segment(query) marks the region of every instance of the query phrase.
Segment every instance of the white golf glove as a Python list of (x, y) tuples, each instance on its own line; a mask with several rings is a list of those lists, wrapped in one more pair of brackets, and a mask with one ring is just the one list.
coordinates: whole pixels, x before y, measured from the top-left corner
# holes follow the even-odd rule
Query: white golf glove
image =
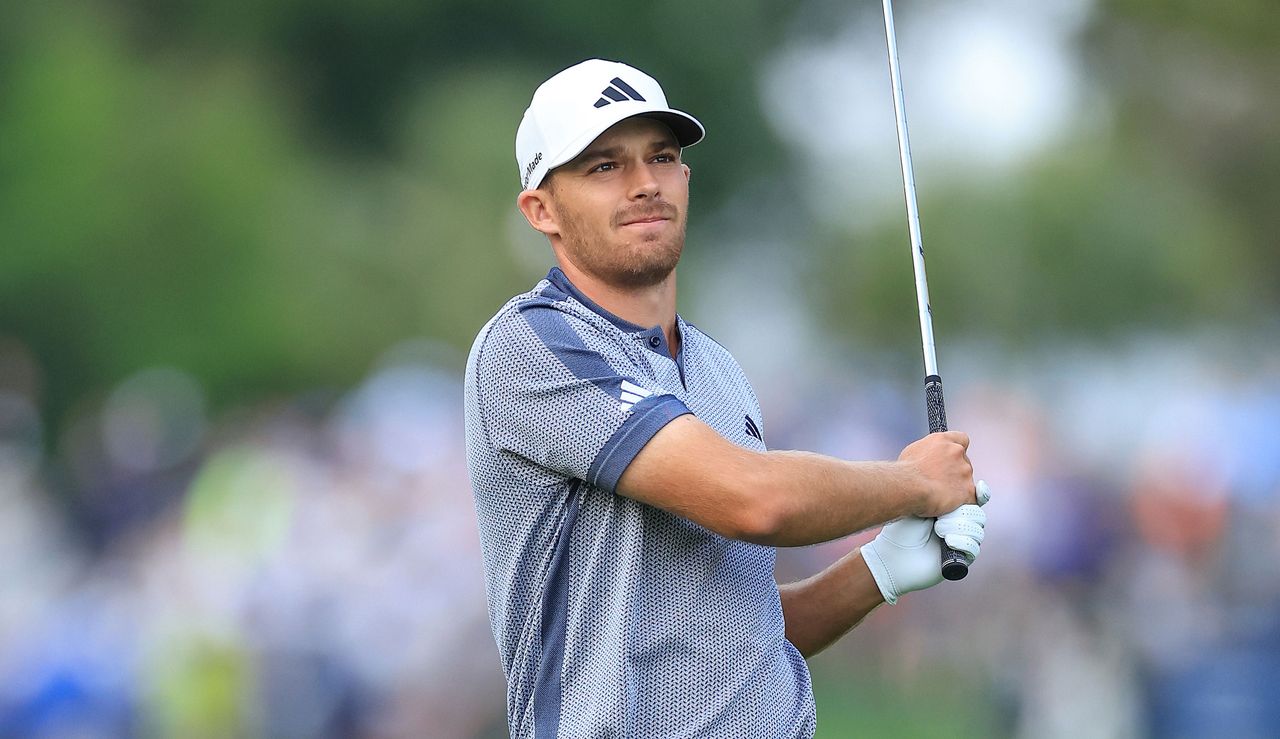
[(894, 605), (901, 595), (930, 587), (941, 581), (941, 541), (945, 539), (949, 546), (962, 553), (971, 565), (978, 555), (985, 532), (986, 514), (980, 507), (990, 499), (990, 490), (984, 480), (976, 483), (978, 505), (965, 505), (936, 519), (906, 517), (886, 524), (875, 539), (861, 547), (861, 553), (887, 604)]

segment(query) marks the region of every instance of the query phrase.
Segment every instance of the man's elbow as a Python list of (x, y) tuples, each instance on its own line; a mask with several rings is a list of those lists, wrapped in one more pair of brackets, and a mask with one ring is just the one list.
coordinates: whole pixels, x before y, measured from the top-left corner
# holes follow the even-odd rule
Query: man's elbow
[(732, 538), (757, 544), (774, 546), (778, 545), (782, 537), (783, 528), (782, 517), (767, 504), (759, 507), (740, 512), (735, 527)]
[(731, 524), (733, 531), (728, 535), (736, 539), (764, 545), (778, 545), (783, 541), (787, 525), (788, 515), (785, 496), (781, 495), (763, 480), (748, 480), (734, 498), (734, 510)]

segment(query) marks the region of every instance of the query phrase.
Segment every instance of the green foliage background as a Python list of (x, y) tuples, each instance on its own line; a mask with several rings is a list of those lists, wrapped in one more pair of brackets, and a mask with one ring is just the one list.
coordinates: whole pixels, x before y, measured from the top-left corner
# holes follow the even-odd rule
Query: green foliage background
[[(837, 11), (820, 3), (659, 3), (622, 13), (611, 6), (579, 1), (542, 6), (488, 2), (240, 3), (71, 0), (8, 6), (3, 12), (0, 125), (0, 330), (29, 344), (47, 371), (44, 403), (55, 427), (75, 403), (139, 368), (158, 363), (179, 366), (203, 379), (217, 405), (357, 378), (379, 350), (406, 336), (428, 335), (463, 350), (486, 314), (532, 276), (508, 246), (514, 184), (510, 143), (529, 91), (549, 72), (588, 55), (629, 59), (663, 79), (673, 100), (693, 101), (713, 135), (695, 151), (698, 209), (709, 212), (732, 196), (737, 183), (800, 177), (761, 113), (757, 80), (762, 62), (797, 18), (820, 19)], [(1261, 2), (1216, 4), (1125, 2), (1103, 3), (1079, 49), (1115, 109), (1114, 123), (1103, 133), (1072, 140), (993, 189), (970, 187), (961, 174), (922, 190), (936, 303), (947, 305), (939, 331), (982, 332), (1014, 343), (1056, 332), (1108, 335), (1141, 326), (1266, 319), (1275, 310), (1280, 154), (1277, 95), (1262, 95), (1276, 76), (1278, 23)], [(858, 237), (818, 219), (793, 235), (810, 269), (814, 312), (840, 318), (828, 327), (855, 339), (909, 336), (912, 316), (900, 248), (849, 248)], [(1185, 77), (1238, 86), (1247, 101), (1235, 110), (1199, 106)], [(901, 240), (901, 216), (891, 211), (870, 232), (887, 244)]]
[[(464, 350), (485, 316), (528, 280), (505, 247), (515, 190), (511, 152), (514, 129), (532, 88), (550, 71), (602, 50), (594, 30), (608, 25), (612, 11), (595, 3), (564, 3), (553, 10), (495, 3), (165, 3), (61, 2), (5, 10), (4, 106), (0, 113), (0, 217), (7, 245), (0, 253), (0, 332), (15, 334), (31, 346), (49, 372), (45, 400), (56, 420), (82, 396), (155, 362), (179, 366), (200, 376), (219, 405), (310, 385), (354, 381), (381, 349), (404, 337), (426, 334)], [(772, 149), (755, 103), (747, 50), (769, 45), (777, 31), (761, 8), (697, 5), (672, 24), (675, 7), (651, 7), (629, 22), (622, 41), (604, 44), (609, 53), (646, 66), (668, 82), (672, 97), (717, 100), (706, 123), (734, 133), (706, 143), (700, 196), (713, 200), (739, 175), (735, 148)], [(699, 43), (698, 30), (723, 15), (726, 45)]]

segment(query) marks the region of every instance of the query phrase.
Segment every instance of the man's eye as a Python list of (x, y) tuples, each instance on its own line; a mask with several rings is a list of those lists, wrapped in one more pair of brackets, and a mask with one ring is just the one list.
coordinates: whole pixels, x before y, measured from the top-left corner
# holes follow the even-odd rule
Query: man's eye
[(611, 162), (604, 162), (593, 167), (588, 171), (589, 173), (602, 172), (613, 169), (616, 165)]
[(670, 163), (675, 161), (675, 156), (671, 154), (663, 153), (665, 154), (660, 154), (655, 157), (655, 161), (666, 163)]

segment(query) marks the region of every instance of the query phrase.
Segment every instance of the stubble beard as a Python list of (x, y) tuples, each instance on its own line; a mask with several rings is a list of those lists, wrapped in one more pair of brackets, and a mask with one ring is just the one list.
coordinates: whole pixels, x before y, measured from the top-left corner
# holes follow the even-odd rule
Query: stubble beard
[(579, 269), (608, 284), (625, 289), (649, 288), (662, 282), (674, 271), (682, 253), (686, 229), (686, 219), (678, 212), (673, 220), (677, 227), (674, 233), (636, 238), (620, 243), (610, 238), (611, 234), (594, 234), (576, 214), (565, 212), (561, 214), (561, 232), (562, 242), (569, 257)]

